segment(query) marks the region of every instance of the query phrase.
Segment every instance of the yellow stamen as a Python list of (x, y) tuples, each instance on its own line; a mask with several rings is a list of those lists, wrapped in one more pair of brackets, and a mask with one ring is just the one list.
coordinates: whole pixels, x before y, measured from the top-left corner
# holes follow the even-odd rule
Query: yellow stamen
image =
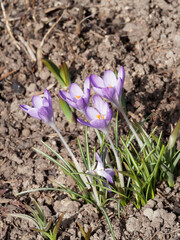
[(112, 88), (112, 86), (109, 86), (109, 88)]
[(99, 120), (101, 117), (100, 113), (99, 115), (96, 115)]
[(102, 115), (104, 114), (98, 114), (100, 115), (96, 115), (98, 119), (102, 119), (105, 120), (104, 116)]
[(80, 99), (82, 97), (80, 96), (76, 96), (77, 99)]

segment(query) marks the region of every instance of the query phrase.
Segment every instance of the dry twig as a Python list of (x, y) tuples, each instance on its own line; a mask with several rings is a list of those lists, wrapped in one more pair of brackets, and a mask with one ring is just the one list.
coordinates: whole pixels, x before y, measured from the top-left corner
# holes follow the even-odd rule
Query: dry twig
[(42, 61), (41, 63), (42, 55), (42, 48), (46, 39), (50, 33), (52, 31), (62, 18), (64, 14), (65, 10), (64, 10), (62, 14), (52, 26), (47, 32), (44, 36), (37, 51), (37, 60), (38, 70), (41, 71), (42, 67)]
[[(180, 228), (179, 228), (177, 229), (176, 229), (170, 232), (164, 233), (160, 233), (163, 235), (163, 239), (165, 239), (165, 235), (172, 235), (172, 234), (180, 231)], [(152, 240), (153, 240), (158, 233), (157, 232), (149, 239)]]
[(19, 44), (14, 37), (10, 27), (9, 23), (5, 10), (2, 0), (0, 0), (1, 3), (1, 7), (5, 21), (8, 32), (10, 36), (13, 41), (13, 42), (19, 51), (21, 49)]
[(0, 81), (7, 77), (17, 71), (15, 70), (14, 70), (10, 72), (0, 78)]
[(23, 37), (19, 35), (18, 37), (21, 42), (24, 46), (25, 47), (24, 50), (25, 51), (27, 55), (29, 55), (32, 62), (36, 62), (36, 58), (31, 48), (28, 43), (28, 42), (25, 41)]

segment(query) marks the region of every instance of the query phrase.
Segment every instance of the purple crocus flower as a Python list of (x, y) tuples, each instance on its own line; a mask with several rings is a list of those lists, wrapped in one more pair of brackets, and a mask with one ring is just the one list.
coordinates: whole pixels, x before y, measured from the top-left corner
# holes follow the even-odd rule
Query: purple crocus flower
[(76, 109), (82, 112), (84, 112), (84, 108), (88, 105), (90, 96), (90, 87), (91, 89), (90, 79), (91, 78), (87, 77), (84, 83), (84, 93), (82, 90), (76, 83), (72, 83), (69, 88), (69, 93), (68, 93), (64, 91), (59, 91), (60, 97), (65, 101), (71, 106)]
[(96, 176), (96, 175), (100, 176), (104, 178), (109, 182), (112, 184), (113, 184), (113, 176), (115, 175), (115, 171), (110, 168), (106, 168), (105, 170), (103, 162), (101, 157), (99, 157), (98, 153), (95, 153), (95, 156), (97, 161), (97, 165), (95, 169), (88, 171), (86, 172), (89, 174)]
[(118, 72), (117, 79), (114, 73), (110, 70), (105, 71), (103, 78), (103, 79), (93, 73), (90, 77), (90, 79), (94, 87), (93, 88), (94, 91), (101, 96), (107, 99), (111, 102), (118, 107), (121, 105), (121, 98), (122, 90), (125, 78), (125, 71), (123, 67), (121, 66)]
[(93, 97), (93, 101), (95, 108), (87, 106), (84, 111), (86, 116), (89, 121), (90, 122), (87, 122), (79, 118), (77, 120), (80, 124), (98, 129), (104, 132), (105, 133), (107, 133), (107, 129), (110, 122), (112, 118), (113, 113), (111, 109), (110, 108), (108, 103), (103, 101), (100, 96), (96, 95)]
[(33, 96), (32, 100), (33, 106), (34, 107), (31, 107), (27, 105), (23, 105), (21, 104), (20, 106), (22, 109), (24, 111), (29, 114), (29, 115), (33, 117), (41, 120), (50, 125), (53, 125), (54, 127), (54, 118), (53, 114), (52, 101), (51, 96), (48, 90), (46, 88), (44, 91), (44, 97), (42, 98), (39, 96)]

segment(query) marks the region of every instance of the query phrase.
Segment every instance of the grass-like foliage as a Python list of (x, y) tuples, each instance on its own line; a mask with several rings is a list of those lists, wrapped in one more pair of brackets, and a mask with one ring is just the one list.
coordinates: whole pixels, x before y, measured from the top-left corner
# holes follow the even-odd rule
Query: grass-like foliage
[[(138, 152), (132, 140), (129, 136), (126, 140), (121, 137), (122, 148), (118, 148), (119, 153), (120, 152), (125, 169), (122, 173), (127, 177), (126, 194), (133, 202), (138, 209), (146, 204), (148, 200), (154, 198), (156, 189), (157, 183), (163, 180), (167, 180), (170, 187), (173, 187), (174, 183), (175, 174), (175, 170), (180, 157), (179, 151), (176, 151), (174, 146), (170, 149), (168, 148), (169, 144), (163, 144), (162, 139), (162, 133), (158, 136), (155, 134), (156, 128), (149, 134), (144, 130), (142, 126), (136, 123), (139, 130), (139, 134), (143, 143), (142, 149)], [(134, 197), (132, 200), (132, 193)]]
[(35, 231), (40, 233), (44, 239), (55, 240), (57, 239), (57, 236), (59, 229), (61, 223), (64, 215), (64, 213), (62, 213), (60, 217), (55, 224), (54, 228), (52, 225), (52, 219), (48, 220), (47, 220), (45, 215), (38, 203), (33, 199), (34, 207), (35, 205), (35, 210), (29, 206), (27, 204), (26, 207), (29, 213), (27, 214), (15, 214), (17, 213), (7, 214), (8, 215), (14, 217), (23, 219), (33, 223), (35, 226), (35, 228), (31, 228), (31, 230)]
[(85, 232), (83, 228), (79, 222), (77, 220), (77, 223), (82, 233), (85, 240), (90, 240), (91, 230), (92, 232), (92, 227), (89, 228), (87, 232)]

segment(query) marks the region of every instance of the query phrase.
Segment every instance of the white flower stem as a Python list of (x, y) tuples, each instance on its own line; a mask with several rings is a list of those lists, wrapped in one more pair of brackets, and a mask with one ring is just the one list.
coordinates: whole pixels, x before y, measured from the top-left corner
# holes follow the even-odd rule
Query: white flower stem
[[(100, 144), (101, 147), (102, 145), (103, 141), (102, 143), (102, 137), (101, 137), (99, 132), (95, 127), (94, 129), (95, 131), (99, 140)], [(110, 164), (110, 162), (109, 153), (107, 152), (105, 160), (106, 164)], [(105, 134), (106, 134), (106, 133), (105, 132)]]
[(136, 139), (141, 149), (143, 146), (143, 144), (141, 140), (137, 134), (135, 130), (132, 125), (128, 119), (128, 118), (125, 113), (123, 109), (121, 108), (123, 107), (118, 107), (119, 112), (120, 111), (128, 125)]
[[(106, 136), (107, 136), (111, 146), (114, 154), (115, 156), (117, 167), (119, 171), (123, 171), (123, 169), (121, 161), (119, 157), (118, 156), (117, 152), (111, 139), (107, 131)], [(124, 177), (122, 173), (118, 173), (120, 182), (120, 185), (123, 189), (124, 187)]]
[(100, 144), (101, 146), (102, 144), (102, 139), (100, 135), (98, 130), (95, 128), (94, 129), (95, 131), (99, 140)]
[[(56, 132), (58, 135), (61, 141), (64, 145), (69, 153), (73, 161), (76, 168), (79, 173), (83, 173), (83, 171), (77, 160), (69, 147), (65, 140), (61, 134), (58, 130), (55, 124), (53, 123), (54, 124), (49, 124)], [(90, 189), (91, 188), (85, 175), (83, 174), (79, 174), (82, 180), (88, 189)]]
[[(98, 193), (96, 187), (92, 185), (92, 188), (94, 196), (93, 197), (96, 202), (97, 206), (100, 207), (101, 205), (99, 200)], [(90, 183), (93, 183), (92, 178), (93, 177), (87, 176), (89, 180)]]

